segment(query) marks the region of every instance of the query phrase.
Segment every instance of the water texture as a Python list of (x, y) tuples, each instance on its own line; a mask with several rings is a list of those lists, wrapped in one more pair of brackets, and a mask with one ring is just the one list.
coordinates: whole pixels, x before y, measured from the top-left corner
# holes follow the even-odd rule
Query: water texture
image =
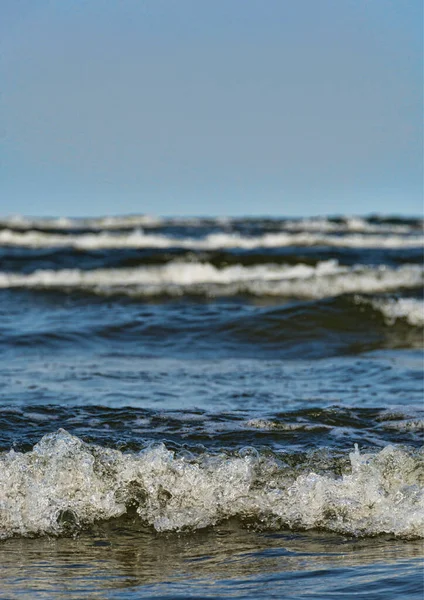
[(137, 215), (91, 219), (43, 219), (16, 217), (0, 219), (0, 597), (204, 598), (423, 598), (424, 519), (423, 292), (423, 223), (419, 219), (372, 216), (304, 219), (163, 219)]

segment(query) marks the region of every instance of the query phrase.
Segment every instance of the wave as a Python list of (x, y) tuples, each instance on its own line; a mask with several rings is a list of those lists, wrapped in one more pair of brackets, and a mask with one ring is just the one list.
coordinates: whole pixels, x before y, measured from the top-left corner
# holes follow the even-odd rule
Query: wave
[(407, 235), (381, 235), (358, 233), (348, 233), (344, 235), (334, 235), (310, 232), (282, 232), (266, 233), (255, 236), (249, 236), (229, 232), (210, 233), (202, 238), (191, 237), (179, 238), (157, 233), (146, 233), (140, 229), (135, 229), (129, 232), (121, 233), (106, 232), (77, 234), (71, 233), (48, 233), (32, 230), (21, 232), (3, 228), (0, 232), (0, 246), (17, 246), (35, 248), (70, 247), (81, 250), (132, 248), (179, 248), (197, 250), (216, 250), (228, 248), (250, 250), (257, 248), (274, 248), (292, 246), (321, 246), (355, 248), (412, 248), (424, 246), (424, 235), (415, 233)]
[(357, 296), (355, 296), (355, 303), (359, 305), (370, 305), (375, 310), (381, 312), (385, 319), (387, 324), (392, 325), (399, 320), (405, 320), (411, 325), (420, 327), (424, 326), (424, 300), (415, 298), (383, 298), (373, 299)]
[[(232, 453), (236, 447), (252, 446), (278, 452), (289, 448), (295, 462), (308, 460), (308, 468), (315, 470), (324, 458), (328, 469), (330, 455), (336, 460), (356, 443), (380, 449), (390, 444), (401, 444), (417, 448), (422, 447), (422, 433), (424, 429), (424, 411), (418, 386), (410, 392), (408, 408), (400, 406), (365, 408), (366, 399), (358, 396), (357, 389), (370, 381), (365, 374), (360, 379), (356, 378), (356, 383), (349, 386), (351, 392), (344, 405), (313, 401), (311, 391), (306, 404), (300, 393), (290, 399), (288, 395), (275, 397), (272, 411), (264, 412), (263, 396), (238, 390), (232, 394), (240, 399), (237, 412), (229, 413), (226, 399), (220, 404), (210, 395), (204, 403), (210, 410), (198, 408), (184, 410), (140, 407), (138, 401), (134, 407), (127, 396), (125, 404), (120, 397), (114, 408), (95, 403), (95, 398), (88, 396), (77, 406), (56, 399), (56, 403), (31, 406), (21, 406), (11, 403), (3, 404), (1, 408), (0, 452), (13, 447), (15, 451), (29, 451), (40, 438), (55, 429), (63, 428), (82, 438), (89, 436), (91, 443), (124, 451), (138, 452), (145, 448), (147, 440), (167, 440), (167, 447), (177, 452), (189, 449), (194, 452)], [(181, 376), (181, 372), (168, 366), (169, 379)], [(250, 362), (250, 369), (245, 363), (244, 372), (250, 376), (257, 370)], [(342, 374), (333, 387), (339, 390), (344, 381)], [(221, 361), (221, 366), (215, 366), (215, 373), (220, 374), (225, 366)], [(108, 377), (109, 389), (113, 394), (111, 382)], [(390, 391), (386, 396), (389, 404)], [(185, 403), (181, 396), (180, 406)], [(258, 390), (261, 384), (256, 379)], [(89, 379), (85, 372), (85, 382)], [(258, 406), (262, 407), (258, 415)]]
[(0, 228), (25, 231), (28, 230), (39, 230), (43, 231), (56, 230), (79, 230), (83, 229), (96, 230), (109, 230), (133, 228), (144, 227), (156, 227), (164, 221), (158, 217), (147, 215), (135, 215), (107, 216), (96, 218), (79, 218), (61, 217), (31, 218), (19, 215), (12, 216), (0, 219)]
[(241, 348), (253, 349), (254, 355), (268, 354), (274, 357), (321, 358), (336, 355), (359, 353), (386, 348), (414, 348), (421, 349), (423, 344), (423, 322), (418, 320), (415, 316), (422, 301), (412, 298), (397, 319), (388, 318), (379, 307), (397, 303), (398, 299), (385, 297), (364, 297), (344, 295), (299, 303), (291, 303), (284, 306), (267, 308), (227, 320), (218, 331), (224, 339), (222, 345), (226, 342), (231, 346), (237, 341)]
[(78, 290), (107, 295), (116, 294), (144, 297), (163, 295), (178, 296), (185, 294), (203, 295), (211, 297), (245, 294), (256, 296), (275, 296), (305, 298), (320, 298), (348, 293), (378, 293), (407, 287), (411, 288), (421, 286), (424, 281), (424, 269), (418, 265), (404, 265), (397, 268), (356, 266), (352, 267), (341, 266), (334, 260), (320, 261), (316, 266), (300, 264), (294, 266), (268, 265), (246, 266), (236, 265), (219, 269), (209, 263), (181, 262), (171, 262), (161, 266), (113, 269), (82, 270), (78, 269), (48, 270), (37, 270), (30, 274), (21, 274), (0, 272), (0, 288), (22, 288), (48, 290)]
[[(390, 298), (364, 297), (361, 303), (356, 295), (343, 295), (314, 300), (281, 303), (281, 298), (261, 300), (258, 306), (247, 305), (235, 307), (232, 302), (213, 302), (206, 311), (202, 299), (196, 302), (177, 299), (164, 305), (163, 301), (139, 305), (139, 300), (126, 302), (122, 311), (122, 298), (104, 304), (103, 297), (76, 294), (70, 303), (62, 303), (61, 317), (35, 321), (29, 314), (15, 320), (1, 341), (1, 347), (18, 355), (37, 348), (41, 351), (68, 352), (78, 355), (82, 348), (101, 349), (106, 347), (140, 357), (163, 356), (164, 348), (169, 357), (203, 358), (220, 357), (254, 359), (321, 359), (325, 357), (358, 354), (375, 350), (400, 348), (421, 349), (423, 342), (423, 325), (415, 322), (407, 313), (395, 320), (389, 319), (371, 304), (373, 300), (390, 303)], [(76, 306), (84, 307), (84, 319), (73, 319)], [(50, 296), (39, 299), (50, 304)]]
[(272, 529), (290, 528), (299, 530), (320, 529), (356, 536), (388, 534), (407, 539), (423, 537), (424, 525), (424, 462), (422, 452), (402, 447), (388, 446), (379, 452), (361, 454), (357, 448), (339, 463), (319, 454), (315, 468), (308, 462), (302, 465), (300, 457), (295, 458), (293, 467), (289, 454), (259, 453), (255, 448), (246, 448), (234, 453), (192, 455), (186, 451), (181, 454), (168, 450), (164, 444), (157, 443), (136, 454), (124, 454), (119, 451), (88, 444), (63, 430), (43, 437), (29, 453), (11, 451), (0, 456), (0, 537), (72, 534), (99, 521), (118, 517), (132, 510), (142, 522), (159, 532), (209, 527), (233, 517), (261, 528)]
[(419, 220), (407, 223), (406, 222), (394, 223), (383, 219), (378, 221), (355, 216), (347, 216), (339, 219), (331, 219), (324, 217), (305, 218), (288, 221), (284, 223), (284, 229), (294, 231), (342, 232), (387, 233), (411, 233), (418, 230), (423, 227), (423, 222)]
[(41, 218), (32, 218), (20, 215), (14, 215), (0, 219), (0, 228), (9, 228), (13, 230), (25, 231), (33, 229), (42, 231), (57, 230), (69, 231), (76, 230), (96, 230), (101, 231), (127, 229), (143, 227), (188, 227), (199, 228), (214, 227), (237, 228), (250, 227), (254, 226), (292, 231), (339, 232), (392, 233), (406, 234), (419, 231), (423, 226), (423, 220), (376, 216), (371, 217), (347, 216), (334, 217), (320, 216), (301, 218), (267, 218), (201, 217), (176, 217), (168, 218), (142, 214), (107, 216), (89, 218), (49, 217)]

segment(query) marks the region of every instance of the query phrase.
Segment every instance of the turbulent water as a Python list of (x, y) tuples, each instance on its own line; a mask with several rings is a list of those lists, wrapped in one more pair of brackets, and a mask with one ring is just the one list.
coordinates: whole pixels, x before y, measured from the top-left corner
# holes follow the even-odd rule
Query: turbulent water
[[(370, 598), (421, 598), (424, 526), (423, 285), (423, 221), (395, 217), (285, 219), (163, 219), (141, 216), (92, 219), (0, 218), (0, 578), (0, 597), (158, 597), (329, 598), (352, 594)], [(22, 577), (22, 565), (35, 575)]]

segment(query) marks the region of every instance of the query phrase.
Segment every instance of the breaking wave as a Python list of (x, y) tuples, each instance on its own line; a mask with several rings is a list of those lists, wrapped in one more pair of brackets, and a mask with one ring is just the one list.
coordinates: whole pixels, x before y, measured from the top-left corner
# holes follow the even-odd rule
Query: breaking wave
[(339, 265), (336, 260), (320, 261), (316, 266), (301, 264), (293, 266), (270, 264), (250, 266), (235, 265), (219, 269), (209, 263), (185, 262), (174, 261), (161, 266), (113, 269), (82, 270), (78, 269), (48, 270), (37, 270), (30, 274), (0, 273), (0, 288), (23, 288), (47, 290), (78, 290), (107, 295), (114, 294), (124, 294), (143, 297), (162, 295), (179, 296), (183, 294), (198, 294), (210, 297), (243, 294), (258, 296), (279, 296), (305, 298), (319, 298), (347, 293), (377, 293), (409, 287), (418, 287), (424, 283), (424, 269), (418, 265), (404, 265), (398, 268), (357, 266), (349, 267)]
[(407, 539), (424, 537), (424, 458), (422, 452), (402, 447), (388, 446), (374, 454), (360, 453), (358, 448), (339, 461), (333, 458), (326, 463), (324, 456), (318, 457), (316, 464), (282, 453), (259, 452), (254, 448), (246, 448), (233, 453), (191, 455), (187, 450), (180, 453), (169, 450), (161, 443), (155, 444), (136, 454), (124, 454), (119, 451), (88, 444), (63, 430), (45, 436), (27, 453), (11, 451), (0, 456), (0, 536), (60, 535), (73, 533), (98, 521), (119, 517), (129, 510), (134, 511), (142, 523), (158, 531), (193, 530), (211, 526), (234, 517), (248, 524), (267, 529), (321, 529), (356, 536), (388, 534)]
[(359, 305), (370, 305), (373, 309), (382, 313), (385, 319), (387, 324), (391, 325), (400, 320), (405, 320), (411, 325), (420, 327), (424, 326), (424, 300), (415, 298), (383, 298), (373, 299), (356, 296), (355, 303)]
[(168, 235), (157, 233), (146, 233), (141, 229), (136, 229), (123, 233), (103, 231), (96, 233), (52, 233), (33, 230), (18, 231), (7, 229), (0, 230), (0, 245), (36, 248), (69, 247), (84, 250), (130, 248), (179, 248), (197, 250), (215, 250), (227, 248), (236, 248), (248, 250), (258, 248), (274, 248), (292, 246), (321, 246), (355, 248), (410, 248), (421, 247), (424, 243), (424, 235), (416, 233), (406, 235), (394, 234), (383, 235), (359, 233), (347, 233), (343, 235), (332, 235), (327, 233), (311, 232), (272, 232), (254, 236), (248, 236), (235, 232), (228, 232), (211, 233), (203, 237), (172, 237)]

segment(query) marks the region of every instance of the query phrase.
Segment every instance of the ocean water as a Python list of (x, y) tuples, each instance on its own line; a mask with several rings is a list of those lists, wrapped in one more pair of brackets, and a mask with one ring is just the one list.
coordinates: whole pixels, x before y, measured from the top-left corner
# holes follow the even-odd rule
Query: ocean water
[(424, 520), (423, 289), (423, 220), (391, 217), (290, 219), (159, 219), (142, 215), (95, 219), (56, 219), (2, 218), (0, 226), (0, 598), (312, 598), (423, 599)]

